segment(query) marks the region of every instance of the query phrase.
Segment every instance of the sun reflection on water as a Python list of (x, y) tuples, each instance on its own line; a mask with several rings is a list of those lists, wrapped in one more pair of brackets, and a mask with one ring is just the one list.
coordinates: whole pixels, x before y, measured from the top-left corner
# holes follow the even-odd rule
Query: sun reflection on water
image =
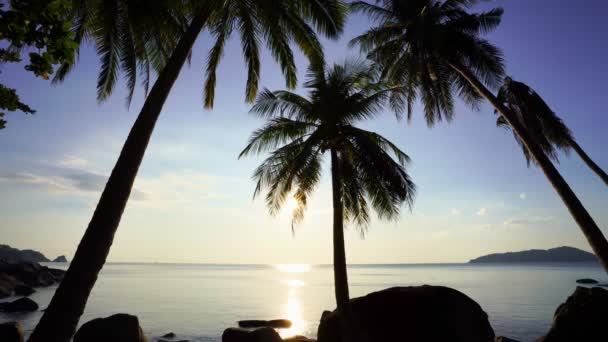
[[(307, 284), (301, 279), (290, 278), (282, 280), (283, 284), (287, 285), (287, 300), (283, 308), (282, 316), (284, 317), (292, 322), (292, 326), (287, 329), (280, 329), (279, 333), (282, 338), (291, 337), (297, 335), (301, 335), (305, 333), (308, 327), (308, 322), (302, 318), (302, 313), (300, 295), (301, 288)], [(307, 272), (311, 270), (311, 266), (304, 264), (284, 264), (282, 265), (277, 265), (277, 269), (284, 273), (297, 274)]]

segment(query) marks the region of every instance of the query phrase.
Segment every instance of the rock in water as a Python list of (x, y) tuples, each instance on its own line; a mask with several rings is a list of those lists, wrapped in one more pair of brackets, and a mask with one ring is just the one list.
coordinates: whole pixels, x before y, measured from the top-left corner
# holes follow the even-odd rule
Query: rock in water
[(37, 303), (32, 300), (28, 298), (21, 298), (12, 302), (4, 303), (0, 303), (0, 311), (9, 313), (22, 312), (28, 312), (37, 311), (39, 307)]
[(574, 293), (563, 303), (558, 307), (554, 315), (552, 326), (546, 336), (538, 340), (540, 342), (561, 342), (584, 341), (608, 341), (608, 331), (605, 329), (608, 324), (608, 290), (597, 287), (591, 288), (577, 287)]
[[(414, 287), (396, 287), (369, 294), (363, 297), (351, 299), (350, 306), (354, 327), (351, 331), (355, 334), (367, 337), (368, 341), (414, 341), (435, 342), (456, 341), (479, 342), (493, 342), (495, 335), (489, 323), (487, 315), (477, 303), (459, 291), (446, 287), (425, 285)], [(333, 312), (324, 314), (318, 329), (318, 342), (345, 342), (341, 335), (340, 322), (340, 314)]]
[(86, 323), (79, 329), (74, 337), (74, 342), (106, 342), (110, 341), (115, 342), (145, 342), (146, 340), (137, 317), (132, 315), (124, 314), (117, 314), (104, 318), (97, 318)]
[(23, 329), (20, 323), (16, 322), (9, 322), (0, 324), (0, 341), (5, 342), (24, 342), (24, 334)]
[(598, 282), (597, 280), (586, 278), (582, 278), (584, 279), (580, 279), (576, 280), (576, 283), (581, 284), (597, 284)]
[(283, 341), (279, 334), (273, 329), (269, 327), (265, 327), (252, 330), (245, 329), (239, 328), (229, 328), (224, 331), (222, 335), (222, 342), (281, 342)]
[(271, 327), (276, 329), (283, 328), (289, 328), (292, 326), (292, 322), (286, 319), (276, 319), (272, 320), (242, 320), (238, 322), (239, 327), (244, 328), (252, 328), (267, 327)]
[(16, 285), (14, 289), (16, 295), (21, 296), (29, 296), (34, 293), (36, 292), (36, 290), (29, 286), (25, 285)]

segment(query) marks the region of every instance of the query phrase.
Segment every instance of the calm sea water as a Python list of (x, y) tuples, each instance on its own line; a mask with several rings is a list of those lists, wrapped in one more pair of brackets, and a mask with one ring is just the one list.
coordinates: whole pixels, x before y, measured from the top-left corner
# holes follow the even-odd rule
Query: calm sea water
[[(107, 264), (103, 270), (92, 294), (81, 322), (122, 312), (137, 315), (146, 334), (152, 341), (168, 332), (175, 332), (179, 338), (195, 341), (219, 341), (224, 328), (236, 325), (237, 320), (287, 318), (294, 322), (293, 328), (280, 332), (284, 337), (300, 333), (314, 338), (322, 310), (334, 309), (332, 266), (286, 265), (196, 265), (174, 264)], [(427, 284), (448, 286), (460, 290), (478, 302), (489, 315), (495, 333), (531, 342), (547, 331), (556, 307), (570, 295), (576, 287), (575, 279), (586, 277), (607, 281), (605, 274), (597, 264), (477, 265), (457, 264), (427, 265), (349, 265), (350, 289), (353, 297), (389, 287)], [(19, 319), (30, 332), (43, 312), (9, 316), (0, 313), (0, 322)], [(41, 289), (31, 297), (43, 308), (47, 306), (55, 288)], [(52, 267), (66, 268), (59, 264), (48, 264)]]

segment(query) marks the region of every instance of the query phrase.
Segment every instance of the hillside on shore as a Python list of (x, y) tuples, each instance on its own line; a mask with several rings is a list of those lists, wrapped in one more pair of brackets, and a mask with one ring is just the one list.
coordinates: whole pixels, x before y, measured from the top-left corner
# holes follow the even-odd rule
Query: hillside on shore
[(589, 262), (598, 261), (594, 254), (572, 247), (563, 246), (546, 250), (535, 249), (516, 252), (496, 253), (483, 256), (470, 260), (469, 263), (516, 263), (539, 262)]
[[(0, 244), (0, 260), (3, 260), (7, 262), (33, 262), (37, 263), (44, 262), (49, 262), (52, 261), (40, 252), (30, 249), (20, 250), (7, 245)], [(66, 256), (60, 256), (53, 260), (53, 262), (67, 262)]]

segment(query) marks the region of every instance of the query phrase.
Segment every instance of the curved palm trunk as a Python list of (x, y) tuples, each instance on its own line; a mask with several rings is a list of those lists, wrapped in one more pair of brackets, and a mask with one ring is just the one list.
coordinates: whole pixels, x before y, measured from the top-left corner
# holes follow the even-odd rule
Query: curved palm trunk
[(468, 81), (478, 92), (482, 96), (501, 114), (517, 134), (536, 161), (557, 192), (577, 223), (604, 269), (608, 274), (608, 242), (598, 226), (567, 183), (540, 147), (530, 136), (514, 115), (498, 101), (494, 95), (464, 66), (450, 62), (450, 66)]
[(333, 202), (333, 256), (335, 292), (338, 310), (342, 311), (347, 305), (349, 300), (349, 296), (345, 250), (344, 237), (343, 215), (342, 196), (340, 182), (340, 175), (337, 153), (334, 149), (331, 149), (331, 164), (332, 180)]
[(76, 329), (79, 320), (85, 308), (88, 297), (105, 262), (110, 249), (123, 212), (127, 203), (137, 173), (156, 123), (165, 102), (197, 38), (205, 25), (208, 11), (203, 11), (204, 13), (194, 17), (187, 31), (185, 32), (151, 90), (128, 136), (94, 213), (65, 276), (28, 342), (66, 342), (70, 340)]
[(608, 175), (600, 166), (596, 164), (574, 140), (569, 140), (569, 144), (577, 153), (590, 169), (596, 173), (604, 182), (608, 186)]

